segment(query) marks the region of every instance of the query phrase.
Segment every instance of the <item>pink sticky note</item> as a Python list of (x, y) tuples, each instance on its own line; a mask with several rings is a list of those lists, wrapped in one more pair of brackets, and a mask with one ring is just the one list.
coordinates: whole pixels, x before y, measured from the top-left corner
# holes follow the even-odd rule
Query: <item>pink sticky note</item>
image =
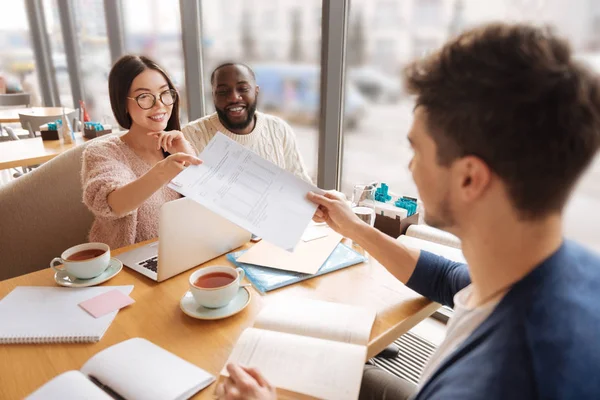
[(122, 308), (135, 302), (132, 298), (118, 290), (115, 289), (79, 303), (79, 306), (96, 318), (98, 318), (111, 312)]

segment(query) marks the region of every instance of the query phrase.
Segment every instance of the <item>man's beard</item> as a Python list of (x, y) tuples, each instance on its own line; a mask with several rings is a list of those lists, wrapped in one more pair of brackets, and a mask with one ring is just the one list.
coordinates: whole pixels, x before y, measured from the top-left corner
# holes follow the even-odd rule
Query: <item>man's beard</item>
[(235, 130), (241, 130), (247, 128), (252, 122), (254, 118), (257, 105), (256, 101), (247, 107), (247, 117), (244, 121), (237, 123), (232, 122), (228, 117), (226, 111), (215, 107), (219, 118), (222, 124), (230, 131)]
[(436, 214), (428, 214), (426, 209), (425, 211), (424, 220), (426, 224), (439, 229), (445, 229), (453, 227), (456, 223), (455, 218), (450, 206), (449, 193), (447, 193), (445, 197), (439, 203), (435, 209)]

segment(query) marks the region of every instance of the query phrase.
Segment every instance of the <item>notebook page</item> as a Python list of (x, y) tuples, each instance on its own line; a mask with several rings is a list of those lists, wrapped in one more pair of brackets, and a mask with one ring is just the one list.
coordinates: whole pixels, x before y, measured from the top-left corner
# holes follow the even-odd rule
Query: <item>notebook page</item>
[[(336, 342), (284, 333), (248, 328), (242, 333), (227, 363), (233, 362), (249, 367), (257, 367), (263, 376), (273, 385), (279, 388), (323, 399), (358, 399), (364, 364), (366, 360), (366, 347), (352, 344)], [(227, 372), (225, 368), (221, 374), (227, 376)]]
[(28, 400), (68, 399), (104, 400), (113, 400), (110, 396), (101, 389), (96, 386), (84, 375), (78, 371), (68, 371), (54, 378), (39, 388), (25, 399)]
[(92, 376), (110, 388), (121, 396), (129, 400), (166, 400), (187, 399), (193, 394), (207, 386), (214, 381), (214, 377), (197, 366), (186, 361), (172, 353), (142, 338), (133, 338), (112, 346), (93, 356), (81, 369), (84, 374)]
[(367, 346), (376, 313), (370, 309), (345, 304), (290, 297), (279, 300), (268, 305), (259, 313), (253, 327), (262, 329), (289, 333), (347, 343), (350, 343)]
[(11, 321), (11, 324), (0, 324), (0, 343), (34, 343), (57, 342), (95, 342), (100, 340), (119, 311), (115, 311), (95, 319), (77, 304), (83, 301), (112, 290), (117, 289), (128, 295), (133, 291), (133, 285), (128, 286), (112, 286), (81, 288), (44, 287), (17, 287), (0, 301), (0, 321)]
[(452, 234), (448, 232), (426, 225), (420, 225), (414, 224), (409, 226), (406, 232), (406, 236), (414, 237), (429, 241), (448, 246), (456, 248), (461, 249), (461, 242), (459, 238)]

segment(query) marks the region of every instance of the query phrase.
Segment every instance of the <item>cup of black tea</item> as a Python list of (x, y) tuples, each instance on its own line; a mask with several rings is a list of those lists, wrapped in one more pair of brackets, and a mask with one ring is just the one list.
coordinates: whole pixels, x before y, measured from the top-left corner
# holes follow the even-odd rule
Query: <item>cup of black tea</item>
[(50, 267), (57, 271), (65, 272), (71, 276), (78, 279), (90, 279), (98, 276), (104, 272), (109, 266), (110, 262), (110, 250), (109, 246), (103, 243), (87, 243), (71, 247), (63, 252), (61, 256), (53, 259), (50, 264)]
[(196, 302), (200, 305), (206, 308), (218, 308), (223, 307), (230, 303), (237, 294), (245, 274), (244, 270), (240, 268), (234, 268), (227, 266), (210, 266), (198, 270), (191, 274), (189, 280), (190, 290)]

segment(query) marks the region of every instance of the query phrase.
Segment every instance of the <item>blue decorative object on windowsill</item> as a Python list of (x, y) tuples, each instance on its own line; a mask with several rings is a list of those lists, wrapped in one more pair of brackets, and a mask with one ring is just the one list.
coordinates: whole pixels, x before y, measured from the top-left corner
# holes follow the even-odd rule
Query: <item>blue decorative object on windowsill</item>
[(395, 206), (402, 208), (407, 210), (408, 214), (409, 217), (416, 213), (417, 207), (417, 202), (413, 199), (412, 199), (404, 197), (399, 199), (395, 202)]
[(376, 189), (375, 196), (375, 200), (384, 203), (390, 200), (391, 200), (391, 196), (388, 193), (388, 185), (384, 183), (380, 183), (382, 184)]

